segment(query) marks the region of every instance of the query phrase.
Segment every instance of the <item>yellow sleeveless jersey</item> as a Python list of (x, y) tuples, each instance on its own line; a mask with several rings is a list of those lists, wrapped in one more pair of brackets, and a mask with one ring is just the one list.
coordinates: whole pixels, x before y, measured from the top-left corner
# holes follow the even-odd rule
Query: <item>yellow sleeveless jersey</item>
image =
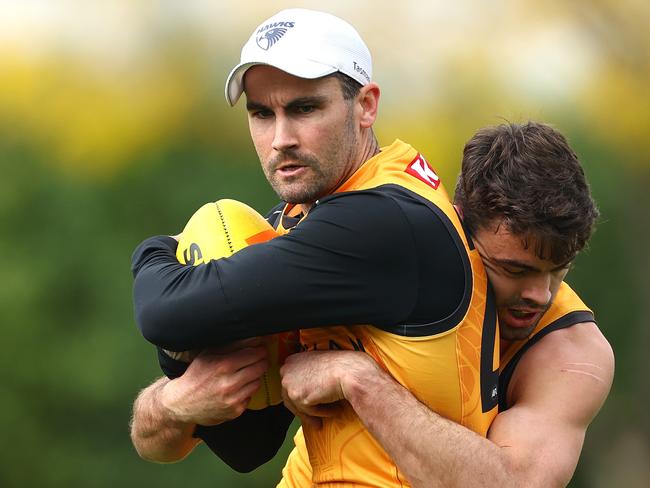
[[(570, 287), (569, 285), (563, 282), (552, 305), (542, 318), (530, 337), (524, 340), (511, 342), (501, 353), (501, 371), (499, 384), (500, 398), (500, 411), (509, 408), (505, 400), (508, 384), (516, 365), (526, 350), (550, 332), (584, 322), (595, 322), (593, 313)], [(283, 473), (284, 478), (279, 486), (311, 486), (311, 468), (303, 434), (301, 427), (294, 436), (295, 447), (289, 457)]]
[[(397, 185), (409, 191), (445, 221), (449, 231), (458, 237), (470, 279), (466, 286), (463, 308), (453, 321), (427, 328), (428, 335), (409, 333), (409, 325), (399, 326), (389, 332), (369, 325), (343, 326), (300, 330), (301, 342), (305, 350), (350, 349), (365, 351), (399, 382), (413, 393), (419, 400), (447, 418), (484, 435), (497, 412), (497, 391), (499, 354), (495, 304), (480, 257), (467, 236), (442, 184), (423, 156), (410, 146), (397, 141), (366, 162), (337, 192), (373, 189), (386, 185)], [(346, 486), (391, 487), (408, 486), (407, 481), (386, 453), (365, 428), (348, 404), (341, 415), (323, 420), (323, 429), (313, 430), (305, 426), (296, 436), (296, 447), (285, 466), (279, 487), (303, 487), (308, 486), (331, 487)], [(284, 211), (289, 216), (293, 210), (289, 205)], [(278, 232), (287, 232), (280, 223)]]
[(567, 283), (563, 281), (550, 308), (545, 312), (540, 321), (527, 339), (510, 342), (501, 352), (499, 384), (499, 402), (500, 410), (508, 409), (507, 398), (508, 385), (516, 366), (525, 352), (545, 336), (553, 331), (586, 322), (595, 322), (594, 314), (571, 288)]

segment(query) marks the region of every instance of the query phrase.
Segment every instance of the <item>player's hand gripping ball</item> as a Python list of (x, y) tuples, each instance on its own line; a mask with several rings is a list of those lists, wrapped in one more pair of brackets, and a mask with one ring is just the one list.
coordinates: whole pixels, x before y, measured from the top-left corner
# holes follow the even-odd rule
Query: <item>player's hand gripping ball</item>
[[(186, 225), (179, 240), (176, 256), (180, 263), (196, 266), (211, 260), (230, 256), (246, 246), (268, 241), (278, 235), (266, 220), (252, 208), (235, 200), (223, 199), (215, 202), (207, 203), (195, 212)], [(297, 351), (298, 342), (297, 331), (266, 336), (269, 361), (269, 368), (262, 378), (262, 385), (249, 401), (248, 408), (257, 410), (281, 403), (281, 380), (279, 372), (281, 366), (288, 355)], [(173, 358), (189, 363), (199, 351), (170, 352), (164, 351)]]

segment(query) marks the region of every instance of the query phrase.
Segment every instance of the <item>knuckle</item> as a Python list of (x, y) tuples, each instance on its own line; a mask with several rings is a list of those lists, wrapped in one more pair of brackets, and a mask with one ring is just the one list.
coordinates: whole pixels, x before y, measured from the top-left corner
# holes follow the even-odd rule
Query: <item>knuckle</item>
[(240, 402), (233, 406), (232, 411), (235, 418), (236, 418), (242, 415), (246, 409), (247, 404), (243, 402)]
[(237, 390), (237, 386), (235, 382), (230, 378), (224, 378), (220, 383), (219, 391), (223, 395), (227, 397), (231, 396)]

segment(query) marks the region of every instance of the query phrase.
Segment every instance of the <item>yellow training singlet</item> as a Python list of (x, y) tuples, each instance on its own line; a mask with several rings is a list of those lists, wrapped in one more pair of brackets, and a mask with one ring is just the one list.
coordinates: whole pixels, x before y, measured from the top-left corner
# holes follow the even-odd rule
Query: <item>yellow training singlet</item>
[[(405, 189), (425, 204), (444, 221), (450, 233), (454, 235), (464, 256), (467, 279), (463, 307), (452, 321), (428, 325), (425, 333), (414, 333), (411, 325), (396, 326), (391, 332), (366, 325), (332, 327), (301, 330), (301, 342), (304, 349), (352, 349), (364, 351), (372, 356), (382, 367), (426, 405), (445, 417), (484, 435), (497, 412), (498, 352), (499, 342), (494, 301), (480, 257), (465, 233), (458, 217), (439, 179), (423, 157), (412, 147), (400, 141), (396, 141), (357, 170), (337, 192), (373, 189), (386, 185), (396, 185)], [(284, 478), (278, 486), (295, 488), (308, 486), (331, 487), (347, 486), (386, 487), (409, 486), (407, 481), (383, 449), (364, 427), (347, 403), (342, 414), (336, 417), (323, 419), (323, 429), (313, 430), (305, 426), (296, 435), (297, 448), (293, 451), (283, 471)], [(280, 222), (278, 232), (285, 232)], [(292, 211), (289, 205), (284, 212)], [(421, 270), (432, 273), (436, 270)]]
[[(570, 287), (569, 285), (563, 282), (550, 309), (546, 312), (529, 338), (519, 341), (514, 341), (501, 353), (501, 371), (499, 388), (500, 392), (500, 410), (506, 410), (508, 406), (505, 401), (508, 383), (514, 368), (525, 351), (544, 336), (550, 332), (580, 323), (595, 321), (593, 313)], [(312, 474), (302, 429), (301, 427), (294, 436), (295, 447), (290, 454), (283, 473), (284, 478), (279, 486), (311, 486), (311, 478)]]

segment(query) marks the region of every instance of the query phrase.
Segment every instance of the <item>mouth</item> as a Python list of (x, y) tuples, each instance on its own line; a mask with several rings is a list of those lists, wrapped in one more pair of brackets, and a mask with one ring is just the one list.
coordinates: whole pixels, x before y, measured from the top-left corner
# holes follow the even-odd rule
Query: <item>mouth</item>
[(517, 328), (528, 328), (535, 325), (541, 317), (544, 311), (523, 309), (507, 308), (507, 321), (509, 326)]
[(288, 177), (295, 176), (307, 169), (307, 166), (298, 164), (285, 164), (276, 168), (276, 172), (283, 176)]

